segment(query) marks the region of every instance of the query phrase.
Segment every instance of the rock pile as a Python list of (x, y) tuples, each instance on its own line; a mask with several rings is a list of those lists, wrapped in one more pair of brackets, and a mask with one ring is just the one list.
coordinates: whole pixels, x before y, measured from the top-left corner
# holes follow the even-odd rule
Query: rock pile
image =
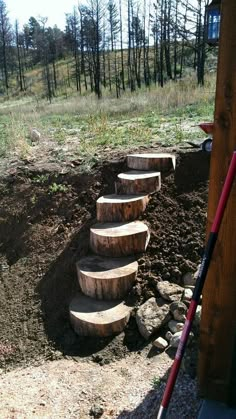
[[(136, 321), (140, 334), (147, 340), (155, 335), (155, 339), (152, 344), (160, 350), (164, 350), (169, 347), (177, 348), (184, 325), (189, 304), (193, 294), (193, 289), (197, 276), (196, 274), (186, 273), (182, 279), (183, 286), (172, 283), (168, 281), (162, 281), (158, 282), (156, 287), (159, 294), (159, 298), (152, 297), (139, 307), (136, 314)], [(201, 314), (201, 306), (199, 306), (197, 310), (195, 321), (195, 325), (199, 326)], [(194, 336), (191, 331), (190, 337)]]

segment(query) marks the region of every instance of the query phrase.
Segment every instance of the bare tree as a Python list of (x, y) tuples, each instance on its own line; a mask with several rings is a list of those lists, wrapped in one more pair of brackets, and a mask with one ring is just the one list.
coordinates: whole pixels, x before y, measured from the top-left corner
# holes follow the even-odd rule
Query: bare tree
[(8, 13), (6, 9), (6, 5), (4, 1), (0, 0), (0, 45), (1, 57), (0, 62), (3, 74), (4, 74), (4, 82), (7, 94), (8, 94), (9, 85), (8, 68), (8, 58), (9, 48), (12, 38), (12, 33), (11, 26), (9, 22)]
[(16, 41), (17, 55), (18, 67), (19, 81), (20, 87), (20, 91), (24, 91), (26, 90), (25, 85), (25, 81), (24, 70), (22, 62), (21, 46), (20, 44), (19, 35), (18, 22), (16, 19), (15, 26), (15, 35)]

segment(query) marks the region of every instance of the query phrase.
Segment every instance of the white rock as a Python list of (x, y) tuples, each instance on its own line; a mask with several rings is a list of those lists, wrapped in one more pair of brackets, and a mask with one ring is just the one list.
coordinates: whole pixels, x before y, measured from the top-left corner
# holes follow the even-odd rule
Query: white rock
[(197, 327), (198, 326), (200, 325), (201, 317), (202, 307), (200, 306), (198, 306), (196, 310), (195, 316), (194, 319), (194, 323)]
[(153, 340), (153, 346), (158, 347), (156, 348), (161, 349), (163, 350), (167, 348), (168, 346), (168, 342), (164, 339), (161, 337), (157, 338), (154, 342)]
[(184, 323), (181, 323), (174, 320), (171, 320), (168, 324), (168, 326), (171, 332), (174, 333), (178, 332), (182, 330), (183, 330), (184, 326)]
[(40, 140), (41, 138), (41, 133), (36, 129), (31, 129), (30, 133), (30, 137), (32, 141), (36, 141), (36, 142)]
[(201, 265), (202, 264), (199, 264), (197, 269), (193, 276), (195, 281), (195, 283), (198, 277), (199, 272)]
[(195, 277), (194, 276), (191, 272), (186, 273), (183, 277), (183, 280), (184, 286), (194, 286), (196, 281)]
[(193, 295), (193, 291), (191, 289), (187, 288), (185, 288), (184, 291), (183, 296), (183, 300), (189, 301), (191, 300)]

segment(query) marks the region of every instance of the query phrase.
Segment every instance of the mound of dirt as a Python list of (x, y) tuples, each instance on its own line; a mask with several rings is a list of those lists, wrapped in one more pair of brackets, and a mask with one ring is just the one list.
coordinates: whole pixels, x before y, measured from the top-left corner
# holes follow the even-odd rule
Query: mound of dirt
[[(75, 169), (63, 175), (52, 171), (30, 167), (18, 169), (13, 175), (0, 179), (0, 332), (0, 367), (6, 370), (18, 364), (25, 365), (45, 359), (57, 359), (66, 355), (83, 358), (89, 357), (100, 365), (123, 356), (129, 351), (142, 349), (145, 344), (137, 329), (134, 318), (131, 319), (125, 332), (116, 337), (103, 339), (82, 338), (75, 335), (70, 326), (68, 312), (68, 304), (78, 288), (75, 265), (76, 261), (89, 253), (89, 230), (96, 218), (96, 199), (100, 196), (114, 191), (114, 182), (117, 174), (125, 169), (124, 158), (116, 161), (101, 162), (90, 173), (82, 174)], [(184, 273), (196, 270), (201, 255), (205, 234), (209, 158), (207, 154), (191, 152), (179, 154), (177, 168), (175, 174), (162, 179), (162, 190), (153, 196), (143, 217), (150, 227), (151, 239), (146, 254), (140, 255), (138, 280), (128, 297), (129, 301), (136, 305), (157, 294), (155, 283), (162, 279), (180, 283)]]

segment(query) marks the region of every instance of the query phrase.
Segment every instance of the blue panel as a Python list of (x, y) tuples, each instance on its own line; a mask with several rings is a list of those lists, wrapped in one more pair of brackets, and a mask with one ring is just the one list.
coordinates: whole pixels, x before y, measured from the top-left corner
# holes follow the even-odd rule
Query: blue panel
[(218, 9), (212, 9), (208, 11), (208, 39), (211, 40), (217, 40), (219, 39), (220, 25), (220, 13)]

